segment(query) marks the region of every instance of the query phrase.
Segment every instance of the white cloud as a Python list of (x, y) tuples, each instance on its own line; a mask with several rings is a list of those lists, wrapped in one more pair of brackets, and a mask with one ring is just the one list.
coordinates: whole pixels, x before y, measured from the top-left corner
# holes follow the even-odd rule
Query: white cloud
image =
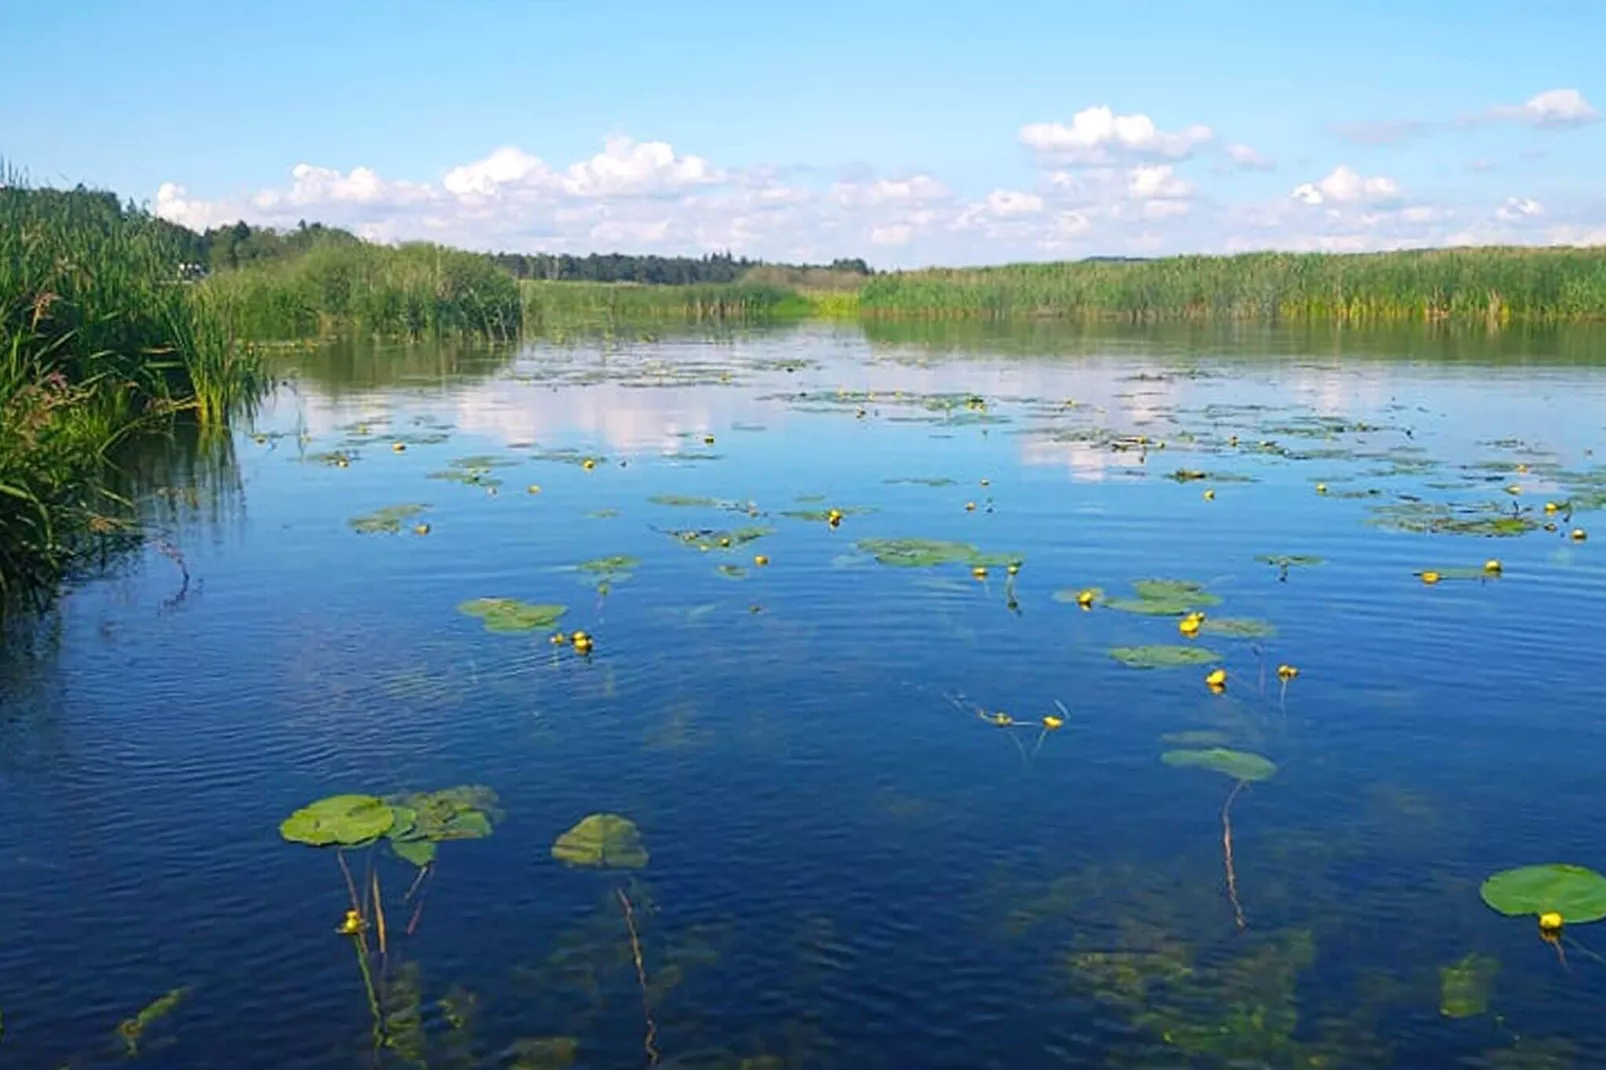
[(1077, 111), (1069, 124), (1058, 122), (1034, 122), (1021, 127), (1018, 136), (1021, 143), (1045, 158), (1072, 164), (1101, 164), (1123, 157), (1180, 159), (1190, 155), (1195, 148), (1211, 140), (1214, 135), (1208, 126), (1194, 125), (1178, 131), (1162, 131), (1148, 116), (1143, 114), (1117, 115), (1107, 106), (1096, 106)]
[(1127, 194), (1130, 198), (1140, 200), (1185, 198), (1191, 196), (1195, 188), (1193, 184), (1177, 176), (1172, 165), (1136, 166), (1127, 173)]
[(1505, 202), (1495, 210), (1496, 218), (1505, 221), (1514, 221), (1542, 215), (1544, 211), (1543, 206), (1537, 201), (1530, 198), (1521, 198), (1513, 196), (1507, 198)]
[(996, 189), (989, 194), (986, 200), (986, 207), (993, 214), (999, 217), (1006, 217), (1038, 214), (1044, 210), (1045, 204), (1043, 197), (1031, 193), (1005, 189)]
[(473, 249), (573, 253), (625, 251), (694, 256), (723, 250), (764, 259), (813, 262), (864, 255), (879, 267), (997, 262), (1096, 255), (1231, 251), (1254, 248), (1371, 250), (1467, 240), (1531, 243), (1597, 240), (1606, 224), (1606, 198), (1546, 196), (1544, 205), (1524, 196), (1493, 203), (1473, 191), (1407, 199), (1395, 179), (1342, 166), (1270, 199), (1245, 201), (1234, 187), (1254, 187), (1241, 173), (1271, 162), (1241, 143), (1225, 143), (1205, 176), (1186, 156), (1209, 136), (1202, 126), (1163, 132), (1145, 118), (1090, 108), (1061, 130), (1034, 138), (1045, 149), (1034, 181), (960, 196), (937, 175), (925, 172), (878, 174), (862, 168), (836, 182), (825, 169), (722, 166), (662, 142), (610, 137), (599, 152), (574, 162), (548, 161), (522, 147), (505, 146), (444, 171), (431, 182), (397, 180), (362, 165), (345, 171), (302, 162), (278, 186), (210, 201), (171, 181), (156, 190), (153, 207), (159, 216), (200, 228), (241, 220), (286, 228), (303, 219), (344, 227), (375, 241), (431, 240)]
[(1249, 145), (1241, 143), (1231, 143), (1226, 146), (1226, 151), (1235, 166), (1243, 170), (1266, 171), (1275, 169), (1276, 165), (1275, 161), (1265, 156)]
[(1559, 88), (1539, 93), (1519, 105), (1504, 105), (1491, 107), (1486, 114), (1487, 119), (1515, 121), (1542, 128), (1564, 128), (1587, 124), (1598, 117), (1598, 112), (1578, 90), (1571, 88)]
[(1385, 202), (1399, 199), (1400, 190), (1394, 179), (1384, 176), (1365, 177), (1346, 165), (1339, 165), (1325, 177), (1315, 182), (1306, 182), (1295, 187), (1289, 196), (1308, 205), (1320, 205), (1326, 203), (1349, 204), (1361, 202)]
[(894, 224), (890, 225), (872, 228), (869, 233), (869, 239), (872, 244), (883, 246), (901, 246), (909, 243), (913, 235), (913, 228), (906, 224)]

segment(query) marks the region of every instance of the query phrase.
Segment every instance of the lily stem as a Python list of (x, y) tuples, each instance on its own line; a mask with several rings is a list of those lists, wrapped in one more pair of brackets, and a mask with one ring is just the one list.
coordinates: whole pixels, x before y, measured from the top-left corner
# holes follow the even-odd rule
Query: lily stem
[(1237, 797), (1249, 784), (1244, 780), (1239, 780), (1230, 793), (1222, 809), (1223, 841), (1225, 873), (1228, 893), (1234, 912), (1236, 927), (1241, 931), (1247, 927), (1246, 918), (1239, 899), (1233, 854), (1230, 808)]

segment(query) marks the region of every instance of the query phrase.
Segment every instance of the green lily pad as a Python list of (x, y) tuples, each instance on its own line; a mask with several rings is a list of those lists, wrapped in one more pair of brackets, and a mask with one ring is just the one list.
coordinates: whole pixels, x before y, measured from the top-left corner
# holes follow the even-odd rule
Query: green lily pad
[(634, 823), (617, 814), (598, 813), (586, 817), (556, 840), (552, 848), (553, 857), (570, 865), (607, 868), (640, 868), (646, 865), (649, 857)]
[(395, 534), (400, 532), (404, 522), (426, 510), (428, 506), (424, 504), (410, 503), (381, 508), (373, 512), (348, 519), (348, 525), (359, 534)]
[(1282, 570), (1297, 567), (1314, 567), (1325, 563), (1324, 558), (1313, 555), (1283, 555), (1261, 554), (1254, 559)]
[(1169, 766), (1201, 768), (1219, 772), (1240, 781), (1263, 781), (1276, 773), (1277, 767), (1274, 762), (1260, 755), (1218, 747), (1204, 749), (1183, 749), (1167, 751), (1161, 755), (1161, 761)]
[(615, 555), (589, 560), (575, 566), (578, 570), (589, 573), (616, 576), (630, 573), (640, 565), (640, 559), (629, 555)]
[(1606, 877), (1588, 868), (1569, 864), (1547, 864), (1517, 868), (1497, 873), (1483, 882), (1480, 893), (1485, 903), (1498, 912), (1510, 916), (1537, 915), (1550, 912), (1559, 913), (1567, 924), (1591, 923), (1606, 917)]
[(1470, 953), (1457, 962), (1440, 969), (1441, 994), (1440, 1005), (1441, 1014), (1452, 1019), (1460, 1019), (1479, 1015), (1487, 1011), (1489, 994), (1499, 969), (1499, 962), (1491, 957)]
[(423, 868), (433, 862), (438, 852), (437, 844), (433, 841), (421, 840), (410, 840), (408, 841), (392, 841), (391, 849), (397, 856), (419, 868)]
[(316, 846), (354, 846), (370, 842), (389, 831), (396, 820), (392, 808), (379, 798), (371, 795), (347, 794), (322, 799), (294, 812), (280, 824), (280, 833), (285, 840)]
[(1214, 663), (1221, 660), (1220, 655), (1204, 647), (1177, 645), (1147, 645), (1132, 647), (1114, 647), (1109, 652), (1112, 657), (1128, 667), (1140, 669), (1155, 669), (1176, 668)]
[(998, 567), (1022, 561), (1019, 555), (985, 553), (970, 544), (954, 541), (918, 538), (874, 538), (860, 540), (855, 543), (857, 549), (872, 556), (878, 564), (893, 567), (934, 567), (949, 564), (962, 564)]
[(1057, 590), (1052, 594), (1052, 598), (1057, 602), (1068, 604), (1078, 604), (1080, 596), (1084, 591), (1090, 592), (1095, 600), (1102, 600), (1104, 596), (1104, 589), (1095, 587), (1093, 588), (1068, 588)]
[(664, 532), (686, 546), (705, 551), (731, 550), (773, 533), (773, 528), (762, 526), (751, 526), (730, 530), (701, 529), (669, 530)]
[(1277, 633), (1276, 627), (1268, 621), (1256, 618), (1206, 617), (1200, 624), (1200, 633), (1231, 638), (1252, 639), (1261, 639), (1274, 637)]
[(1148, 600), (1185, 602), (1194, 607), (1218, 605), (1221, 600), (1218, 596), (1208, 593), (1203, 584), (1193, 581), (1173, 579), (1151, 579), (1136, 580), (1132, 585), (1139, 598)]
[(487, 631), (498, 633), (510, 633), (553, 628), (560, 617), (568, 611), (566, 606), (555, 604), (534, 604), (508, 598), (481, 598), (463, 602), (457, 607), (459, 612), (482, 620)]
[[(779, 515), (792, 519), (823, 523), (829, 520), (833, 511), (829, 509), (794, 509), (781, 511)], [(878, 511), (875, 507), (861, 506), (848, 506), (833, 510), (845, 517), (873, 514)]]

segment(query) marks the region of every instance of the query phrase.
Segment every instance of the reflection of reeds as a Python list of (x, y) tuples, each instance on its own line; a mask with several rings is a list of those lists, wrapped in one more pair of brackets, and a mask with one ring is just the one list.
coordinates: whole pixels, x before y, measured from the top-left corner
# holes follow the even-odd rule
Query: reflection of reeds
[(646, 1029), (644, 1047), (650, 1065), (657, 1065), (659, 1058), (656, 1046), (656, 1026), (651, 1010), (645, 967), (631, 903), (623, 888), (616, 888), (616, 894), (620, 902), (629, 935), (633, 959), (641, 992)]
[(1228, 894), (1234, 911), (1236, 927), (1240, 930), (1246, 928), (1247, 923), (1238, 893), (1233, 854), (1230, 812), (1233, 803), (1242, 790), (1248, 786), (1248, 781), (1239, 780), (1234, 786), (1223, 807), (1222, 813), (1224, 861)]

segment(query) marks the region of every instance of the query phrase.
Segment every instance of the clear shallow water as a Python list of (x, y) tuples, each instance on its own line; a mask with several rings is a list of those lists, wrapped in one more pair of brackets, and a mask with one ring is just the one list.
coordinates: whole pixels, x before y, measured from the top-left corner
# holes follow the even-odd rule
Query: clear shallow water
[[(1513, 539), (1398, 531), (1367, 523), (1402, 494), (1461, 507), (1472, 521), (1578, 494), (1606, 440), (1606, 339), (1579, 333), (1490, 344), (1407, 335), (932, 333), (922, 339), (815, 328), (721, 339), (543, 345), (496, 357), (421, 349), (311, 355), (220, 465), (152, 464), (172, 491), (150, 498), (194, 580), (154, 550), (118, 575), (73, 590), (50, 634), (7, 655), (0, 678), (0, 1064), (96, 1066), (126, 1057), (114, 1026), (174, 987), (188, 994), (140, 1040), (152, 1066), (313, 1067), (373, 1065), (370, 1011), (350, 944), (333, 934), (347, 897), (332, 855), (279, 841), (282, 817), (322, 795), (488, 785), (505, 812), (490, 840), (444, 845), (414, 936), (394, 936), (385, 975), (393, 1004), (415, 989), (427, 1055), (386, 1048), (383, 1066), (560, 1066), (520, 1039), (574, 1037), (574, 1067), (644, 1066), (642, 997), (616, 889), (633, 902), (662, 1065), (711, 1067), (1334, 1066), (1590, 1066), (1606, 1036), (1606, 939), (1580, 926), (1565, 969), (1526, 920), (1501, 918), (1479, 901), (1480, 880), (1507, 866), (1562, 860), (1606, 869), (1598, 758), (1606, 749), (1598, 633), (1606, 602), (1600, 543), (1565, 538), (1589, 512)], [(1211, 694), (1199, 668), (1135, 671), (1109, 657), (1110, 647), (1183, 642), (1173, 620), (1057, 602), (1054, 592), (1099, 586), (1112, 598), (1152, 576), (1199, 580), (1223, 600), (1212, 615), (1268, 619), (1278, 634), (1261, 642), (1201, 636), (1231, 674), (1225, 695)], [(1175, 732), (1202, 732), (1280, 766), (1232, 803), (1233, 867), (1248, 928), (1238, 932), (1225, 886), (1221, 814), (1231, 780), (1159, 762)], [(619, 812), (638, 824), (652, 861), (632, 874), (567, 869), (550, 856), (553, 838), (591, 812)], [(534, 635), (493, 635), (455, 607), (487, 595), (569, 604), (564, 624), (597, 636), (589, 659)], [(1022, 559), (1020, 574), (880, 566), (853, 546), (876, 537), (953, 539)], [(1440, 970), (1471, 953), (1499, 962), (1484, 1015), (1442, 1015)], [(350, 517), (404, 502), (429, 503), (430, 535), (356, 535)], [(660, 530), (750, 525), (775, 529), (745, 548), (699, 552)], [(476, 454), (505, 460), (499, 492), (428, 477)], [(603, 598), (572, 565), (617, 553), (641, 562)], [(985, 724), (974, 706), (1036, 722), (1059, 700), (1070, 716), (1049, 736)], [(1423, 586), (1414, 571), (1478, 566), (1496, 555), (1504, 575)], [(763, 515), (648, 502), (668, 494), (754, 502)], [(413, 870), (380, 851), (374, 864), (397, 901)], [(1282, 582), (1258, 554), (1321, 555)], [(778, 513), (830, 506), (851, 511), (839, 528)], [(602, 459), (592, 471), (542, 452), (568, 449)], [(355, 457), (344, 469), (306, 459), (341, 447)], [(1301, 669), (1284, 692), (1273, 672), (1284, 661)]]

